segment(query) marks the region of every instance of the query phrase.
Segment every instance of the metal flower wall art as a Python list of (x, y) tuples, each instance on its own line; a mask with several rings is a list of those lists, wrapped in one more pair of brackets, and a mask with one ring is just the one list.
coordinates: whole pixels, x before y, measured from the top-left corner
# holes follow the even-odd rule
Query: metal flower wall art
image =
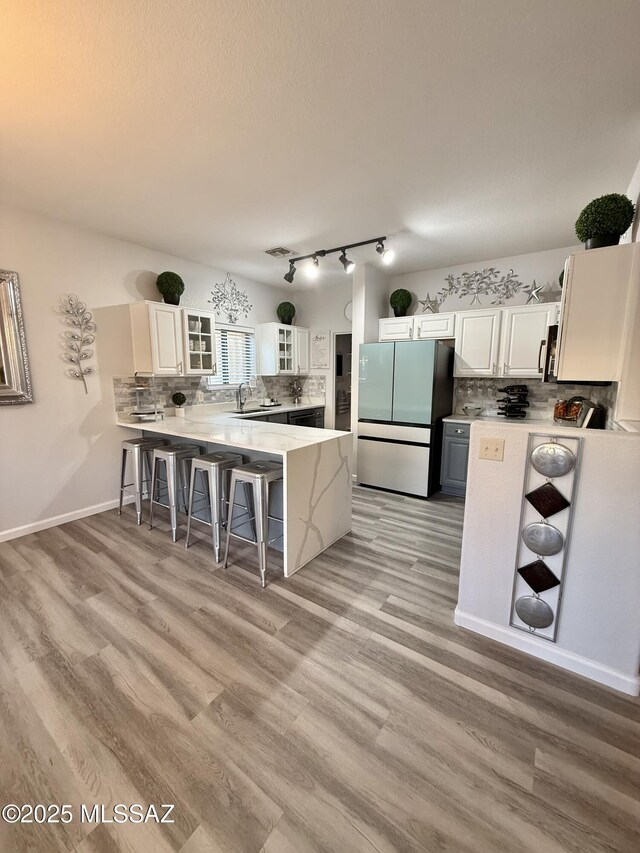
[(470, 273), (463, 273), (457, 277), (451, 274), (445, 277), (446, 286), (439, 291), (433, 299), (428, 293), (425, 300), (419, 301), (422, 306), (422, 313), (429, 311), (436, 314), (441, 306), (448, 297), (456, 295), (460, 298), (467, 296), (472, 296), (471, 305), (482, 305), (482, 299), (491, 296), (495, 297), (490, 304), (502, 305), (520, 291), (524, 285), (511, 268), (508, 273), (501, 275), (500, 271), (493, 267), (480, 269)]
[(231, 278), (228, 272), (225, 281), (221, 283), (216, 283), (212, 292), (212, 299), (208, 300), (213, 305), (217, 314), (227, 314), (227, 321), (231, 324), (236, 324), (241, 314), (246, 318), (251, 310), (252, 306), (246, 293), (238, 288), (236, 284)]
[(86, 305), (74, 294), (65, 294), (61, 298), (58, 310), (62, 315), (66, 329), (61, 335), (63, 351), (62, 357), (64, 361), (73, 365), (66, 370), (67, 375), (83, 382), (85, 394), (89, 394), (85, 377), (95, 372), (94, 368), (85, 364), (87, 360), (93, 357), (94, 351), (90, 347), (95, 339), (96, 326), (92, 319), (92, 314), (86, 310)]

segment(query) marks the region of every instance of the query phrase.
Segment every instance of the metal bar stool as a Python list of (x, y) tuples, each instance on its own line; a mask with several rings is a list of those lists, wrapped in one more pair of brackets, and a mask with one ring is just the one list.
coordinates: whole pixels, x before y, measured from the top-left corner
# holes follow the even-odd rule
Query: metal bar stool
[[(267, 549), (268, 545), (279, 537), (269, 540), (269, 520), (274, 517), (268, 515), (270, 484), (283, 480), (283, 466), (277, 463), (268, 461), (256, 461), (232, 469), (230, 495), (228, 512), (226, 546), (224, 566), (226, 569), (228, 563), (230, 540), (231, 536), (257, 545), (258, 549), (261, 586), (266, 587)], [(248, 502), (253, 504), (254, 511), (252, 516), (250, 506), (242, 507), (255, 527), (255, 541), (232, 532), (233, 513), (235, 504), (236, 490), (238, 483), (242, 483), (247, 493), (247, 487), (251, 487)]]
[[(212, 528), (212, 538), (215, 562), (220, 563), (221, 529), (226, 523), (228, 500), (228, 484), (231, 470), (235, 467), (242, 465), (245, 460), (240, 454), (225, 452), (216, 452), (193, 458), (191, 465), (191, 473), (187, 517), (187, 526), (185, 548), (189, 548), (191, 524), (192, 519), (208, 525)], [(194, 494), (200, 497), (200, 502), (204, 501), (209, 512), (210, 518), (208, 522), (193, 515)], [(198, 472), (201, 474), (203, 490), (199, 491), (195, 489)]]
[[(182, 492), (182, 505), (186, 512), (186, 491), (188, 487), (188, 462), (200, 454), (200, 447), (195, 444), (176, 444), (154, 449), (151, 490), (149, 529), (151, 530), (153, 526), (154, 505), (156, 504), (169, 508), (173, 543), (177, 541), (177, 516), (179, 493)], [(160, 479), (158, 474), (161, 463), (165, 466), (167, 488), (168, 494), (168, 505), (161, 502), (157, 497), (157, 489)]]
[[(119, 503), (118, 515), (121, 515), (122, 511), (124, 490), (133, 486), (137, 519), (137, 524), (140, 525), (142, 521), (142, 505), (144, 485), (149, 493), (148, 487), (151, 480), (151, 453), (157, 447), (164, 446), (168, 443), (162, 439), (140, 438), (121, 441), (122, 452)], [(127, 462), (130, 457), (133, 479), (133, 483), (125, 483)], [(147, 476), (144, 476), (145, 468)]]

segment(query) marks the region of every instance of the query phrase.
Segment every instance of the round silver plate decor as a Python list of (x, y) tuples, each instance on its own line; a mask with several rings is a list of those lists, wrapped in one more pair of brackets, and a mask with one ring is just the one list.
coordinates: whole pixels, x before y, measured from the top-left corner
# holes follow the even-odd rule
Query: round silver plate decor
[(533, 450), (531, 454), (531, 464), (538, 473), (550, 478), (560, 477), (569, 473), (574, 467), (576, 460), (574, 455), (571, 450), (563, 445), (556, 442), (547, 442), (540, 445)]
[(564, 545), (564, 537), (560, 530), (550, 524), (539, 522), (535, 522), (526, 526), (522, 533), (522, 538), (526, 546), (534, 553), (539, 556), (549, 556), (554, 555), (560, 552)]
[(518, 616), (524, 623), (533, 628), (547, 628), (553, 623), (554, 617), (553, 611), (549, 605), (541, 599), (534, 596), (522, 596), (515, 601), (515, 609)]

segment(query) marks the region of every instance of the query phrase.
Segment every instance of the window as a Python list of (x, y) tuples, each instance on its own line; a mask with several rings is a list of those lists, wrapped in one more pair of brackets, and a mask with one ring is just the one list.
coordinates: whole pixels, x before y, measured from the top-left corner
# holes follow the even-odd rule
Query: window
[(218, 369), (217, 375), (209, 378), (211, 386), (220, 385), (238, 384), (243, 381), (249, 381), (255, 378), (256, 374), (255, 361), (255, 338), (254, 329), (230, 326), (216, 326), (215, 334), (216, 342), (216, 358)]

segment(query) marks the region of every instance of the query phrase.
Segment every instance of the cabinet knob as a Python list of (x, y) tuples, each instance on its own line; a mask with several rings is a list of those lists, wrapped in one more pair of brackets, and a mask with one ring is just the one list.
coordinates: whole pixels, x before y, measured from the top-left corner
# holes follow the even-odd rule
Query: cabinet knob
[(462, 434), (464, 433), (464, 429), (458, 428), (456, 430), (455, 428), (455, 433), (458, 434)]
[(509, 371), (509, 365), (505, 363), (504, 362), (503, 367), (504, 375), (507, 375)]

